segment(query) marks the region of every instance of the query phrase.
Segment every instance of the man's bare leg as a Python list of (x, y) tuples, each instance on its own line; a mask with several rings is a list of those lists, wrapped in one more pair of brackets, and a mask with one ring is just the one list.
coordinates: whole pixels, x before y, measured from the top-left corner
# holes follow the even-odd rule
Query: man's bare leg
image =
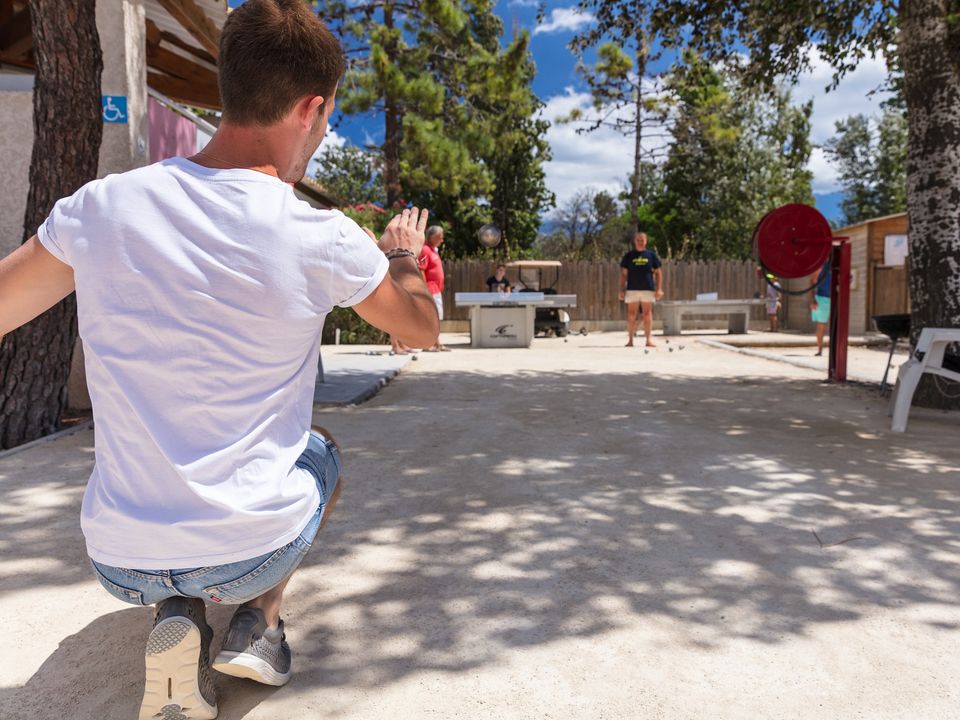
[(633, 339), (636, 333), (637, 323), (637, 319), (639, 307), (639, 303), (627, 303), (627, 321), (628, 341), (625, 346), (630, 347), (634, 346)]
[(260, 596), (244, 604), (244, 606), (260, 609), (263, 613), (269, 629), (274, 629), (278, 627), (280, 618), (280, 611), (282, 603), (284, 589), (292, 577), (292, 573), (277, 586)]
[(647, 347), (656, 347), (652, 340), (653, 308), (652, 303), (642, 303), (643, 317), (643, 323)]
[(824, 339), (826, 327), (824, 323), (816, 323), (816, 335), (817, 351), (816, 355), (821, 357), (823, 350)]

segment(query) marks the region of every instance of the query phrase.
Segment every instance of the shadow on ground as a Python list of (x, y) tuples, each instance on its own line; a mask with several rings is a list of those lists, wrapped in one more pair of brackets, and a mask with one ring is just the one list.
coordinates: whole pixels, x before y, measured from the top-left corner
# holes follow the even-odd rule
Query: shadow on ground
[[(589, 642), (641, 615), (655, 629), (669, 623), (672, 643), (709, 650), (742, 638), (773, 645), (804, 635), (820, 624), (851, 622), (882, 608), (954, 606), (960, 585), (960, 454), (956, 422), (923, 422), (923, 433), (889, 434), (882, 401), (863, 389), (763, 377), (705, 379), (634, 374), (421, 372), (407, 377), (363, 407), (320, 415), (348, 449), (343, 501), (291, 587), (286, 615), (298, 666), (290, 690), (302, 695), (321, 688), (379, 688), (425, 670), (461, 673), (504, 661), (514, 649), (578, 638)], [(23, 688), (2, 690), (0, 713), (3, 718), (133, 717), (142, 689), (142, 644), (149, 628), (149, 610), (133, 607), (98, 619), (64, 641)], [(44, 515), (22, 513), (30, 487), (1, 485), (0, 547), (23, 569), (0, 579), (0, 591), (88, 581), (78, 523), (81, 483), (59, 486), (64, 501)], [(221, 719), (241, 719), (272, 693), (244, 682), (222, 681)], [(957, 626), (926, 610), (918, 622), (932, 629)], [(214, 608), (214, 625), (222, 632), (230, 609)], [(94, 646), (101, 661), (83, 663), (83, 648)], [(342, 708), (324, 705), (323, 714), (334, 718)], [(55, 697), (35, 690), (61, 686)]]

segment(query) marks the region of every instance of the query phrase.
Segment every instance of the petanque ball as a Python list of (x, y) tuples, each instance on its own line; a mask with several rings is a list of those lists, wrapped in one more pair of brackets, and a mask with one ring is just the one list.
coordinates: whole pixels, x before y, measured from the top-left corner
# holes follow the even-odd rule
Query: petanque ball
[(478, 240), (482, 246), (488, 249), (494, 248), (498, 246), (501, 240), (501, 232), (497, 226), (492, 224), (486, 224), (480, 228), (477, 234)]

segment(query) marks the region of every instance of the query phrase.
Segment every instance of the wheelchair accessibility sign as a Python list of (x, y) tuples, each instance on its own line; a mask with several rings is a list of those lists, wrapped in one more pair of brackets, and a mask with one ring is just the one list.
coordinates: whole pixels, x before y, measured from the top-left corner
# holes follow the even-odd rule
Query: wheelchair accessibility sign
[(127, 96), (114, 96), (104, 95), (102, 98), (102, 117), (104, 123), (120, 123), (124, 124), (128, 123), (127, 108)]

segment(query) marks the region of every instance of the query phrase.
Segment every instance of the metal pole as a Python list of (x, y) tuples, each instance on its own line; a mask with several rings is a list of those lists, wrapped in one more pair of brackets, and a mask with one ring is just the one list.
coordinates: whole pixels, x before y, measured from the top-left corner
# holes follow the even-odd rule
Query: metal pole
[(848, 351), (850, 299), (851, 251), (849, 242), (843, 241), (833, 247), (831, 262), (832, 275), (831, 280), (831, 308), (828, 379), (838, 382), (845, 382), (847, 377), (847, 359)]

